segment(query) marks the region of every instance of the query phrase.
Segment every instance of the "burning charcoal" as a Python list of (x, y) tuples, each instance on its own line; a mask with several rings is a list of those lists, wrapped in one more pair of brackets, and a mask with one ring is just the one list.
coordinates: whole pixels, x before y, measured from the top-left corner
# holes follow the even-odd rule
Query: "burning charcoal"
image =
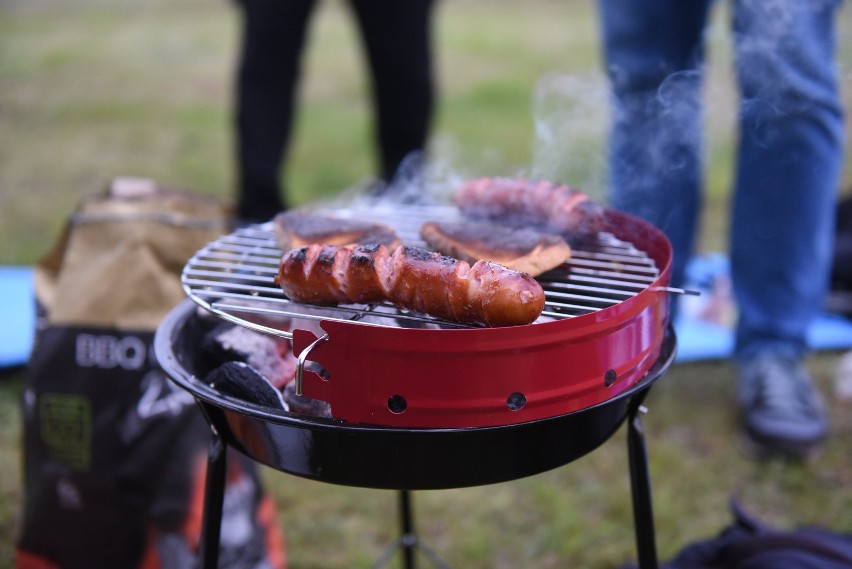
[(205, 382), (223, 394), (263, 406), (284, 410), (289, 409), (281, 394), (269, 381), (244, 362), (227, 362), (212, 370), (205, 378)]
[(231, 361), (245, 362), (274, 385), (279, 388), (295, 377), (296, 361), (289, 348), (289, 344), (285, 340), (263, 334), (244, 327), (230, 324), (223, 324), (210, 331), (203, 339), (202, 348), (219, 364)]
[(285, 386), (284, 390), (283, 397), (291, 412), (319, 417), (332, 418), (330, 406), (327, 402), (298, 395), (295, 392), (295, 381), (291, 381)]

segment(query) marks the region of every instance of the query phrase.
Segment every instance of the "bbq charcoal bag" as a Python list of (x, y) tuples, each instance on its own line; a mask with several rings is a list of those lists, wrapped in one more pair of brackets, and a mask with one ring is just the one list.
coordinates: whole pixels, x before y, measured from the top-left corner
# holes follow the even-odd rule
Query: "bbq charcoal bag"
[[(105, 192), (84, 198), (69, 218), (60, 240), (36, 267), (37, 328), (23, 398), (23, 506), (16, 548), (17, 568), (195, 568), (200, 537), (206, 457), (212, 434), (192, 396), (172, 384), (156, 363), (152, 347), (155, 328), (168, 311), (185, 298), (178, 275), (186, 261), (198, 249), (224, 232), (229, 211), (224, 203), (183, 190), (163, 189), (147, 179), (119, 178)], [(257, 466), (237, 453), (230, 453), (220, 558), (221, 566), (231, 568), (284, 568), (284, 542), (276, 524), (274, 507), (262, 487)]]

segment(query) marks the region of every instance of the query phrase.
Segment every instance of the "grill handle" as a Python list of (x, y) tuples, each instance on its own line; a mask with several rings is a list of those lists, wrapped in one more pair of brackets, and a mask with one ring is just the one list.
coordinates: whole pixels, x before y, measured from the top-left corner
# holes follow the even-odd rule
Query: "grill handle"
[(299, 353), (295, 379), (295, 393), (298, 397), (303, 395), (303, 378), (305, 363), (311, 351), (318, 346), (328, 340), (329, 336), (327, 333), (314, 341)]

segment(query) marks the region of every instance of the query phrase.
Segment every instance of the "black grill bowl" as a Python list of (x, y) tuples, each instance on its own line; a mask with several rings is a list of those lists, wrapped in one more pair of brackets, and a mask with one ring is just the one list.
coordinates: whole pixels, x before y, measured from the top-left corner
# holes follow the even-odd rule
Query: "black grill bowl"
[(200, 309), (189, 299), (172, 309), (158, 328), (155, 338), (155, 352), (160, 365), (172, 380), (192, 394), (215, 431), (224, 443), (257, 461), (280, 471), (323, 482), (359, 487), (404, 490), (446, 489), (483, 485), (523, 478), (567, 464), (596, 449), (611, 437), (641, 402), (647, 392), (674, 360), (676, 341), (671, 329), (664, 337), (661, 354), (645, 378), (629, 389), (600, 404), (567, 414), (525, 423), (502, 426), (452, 429), (404, 428), (356, 424), (296, 414), (260, 406), (221, 394), (200, 381), (211, 369), (198, 345), (205, 332), (220, 321)]

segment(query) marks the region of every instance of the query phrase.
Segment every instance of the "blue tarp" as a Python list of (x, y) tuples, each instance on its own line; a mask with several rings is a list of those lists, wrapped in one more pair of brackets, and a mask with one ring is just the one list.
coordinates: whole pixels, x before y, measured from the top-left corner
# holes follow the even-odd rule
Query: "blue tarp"
[(35, 325), (35, 306), (33, 280), (33, 272), (30, 267), (16, 266), (0, 266), (0, 368), (18, 366), (25, 364), (29, 356), (34, 335)]
[[(701, 293), (699, 297), (681, 296), (681, 308), (675, 327), (678, 339), (677, 361), (683, 362), (727, 358), (733, 353), (733, 330), (736, 308), (730, 296), (730, 282), (729, 263), (727, 257), (718, 253), (708, 253), (694, 257), (687, 266), (687, 288)], [(814, 350), (838, 350), (852, 348), (852, 320), (844, 316), (825, 313), (813, 323), (808, 331), (809, 343)]]
[[(678, 350), (677, 361), (684, 362), (727, 358), (732, 353), (733, 341), (732, 329), (735, 309), (727, 296), (728, 262), (722, 254), (706, 254), (691, 260), (688, 269), (688, 288), (702, 292), (699, 297), (682, 297), (683, 303), (675, 327), (678, 337)], [(24, 365), (29, 357), (35, 329), (35, 306), (32, 268), (19, 266), (0, 266), (0, 352), (0, 368)], [(824, 314), (813, 325), (809, 331), (810, 344), (817, 350), (852, 349), (852, 320), (838, 315)]]

